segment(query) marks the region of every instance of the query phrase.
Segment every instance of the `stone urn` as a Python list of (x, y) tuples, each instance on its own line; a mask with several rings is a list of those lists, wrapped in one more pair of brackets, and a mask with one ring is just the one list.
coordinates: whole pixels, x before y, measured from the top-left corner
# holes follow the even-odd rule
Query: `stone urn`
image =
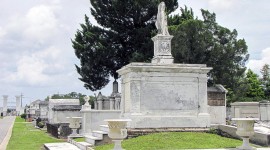
[(77, 133), (77, 129), (80, 128), (80, 121), (82, 117), (67, 117), (65, 118), (69, 119), (69, 124), (70, 122), (69, 127), (70, 128), (72, 129), (72, 134), (69, 136), (74, 136), (79, 135)]
[(240, 136), (243, 140), (243, 142), (242, 146), (238, 147), (237, 148), (237, 149), (246, 150), (253, 150), (254, 148), (249, 145), (249, 141), (250, 137), (254, 135), (254, 123), (256, 120), (260, 120), (257, 118), (232, 118), (233, 121), (236, 121), (237, 127), (237, 129), (236, 134)]
[(122, 150), (121, 143), (123, 140), (123, 139), (127, 137), (127, 128), (126, 130), (127, 124), (128, 122), (132, 120), (129, 119), (108, 119), (103, 121), (109, 122), (108, 123), (109, 129), (109, 131), (108, 136), (111, 138), (115, 145), (114, 144), (114, 149), (112, 150)]

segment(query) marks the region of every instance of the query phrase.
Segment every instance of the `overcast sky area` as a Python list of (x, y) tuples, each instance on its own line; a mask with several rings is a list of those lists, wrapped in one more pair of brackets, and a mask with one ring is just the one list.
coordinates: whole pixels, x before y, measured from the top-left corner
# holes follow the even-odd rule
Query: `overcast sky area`
[[(80, 29), (79, 24), (84, 22), (84, 14), (90, 15), (90, 4), (89, 0), (25, 0), (1, 0), (0, 9), (0, 84), (0, 106), (2, 106), (2, 95), (9, 95), (9, 101), (8, 105), (15, 105), (15, 96), (24, 93), (23, 105), (32, 101), (39, 99), (43, 100), (49, 95), (58, 93), (65, 94), (72, 92), (78, 92), (89, 95), (93, 95), (93, 92), (85, 89), (82, 82), (78, 80), (79, 76), (76, 71), (74, 64), (80, 64), (74, 53), (71, 42), (77, 29)], [(262, 0), (258, 1), (250, 0), (179, 0), (179, 7), (187, 6), (192, 8), (196, 16), (201, 17), (200, 9), (203, 8), (216, 13), (217, 21), (219, 24), (230, 29), (236, 29), (238, 32), (238, 39), (244, 38), (248, 46), (250, 57), (247, 67), (250, 68), (258, 74), (260, 70), (265, 63), (270, 64), (270, 25), (269, 0)], [(101, 91), (105, 95), (109, 95), (112, 91), (110, 86)], [(91, 22), (95, 20), (90, 17)]]

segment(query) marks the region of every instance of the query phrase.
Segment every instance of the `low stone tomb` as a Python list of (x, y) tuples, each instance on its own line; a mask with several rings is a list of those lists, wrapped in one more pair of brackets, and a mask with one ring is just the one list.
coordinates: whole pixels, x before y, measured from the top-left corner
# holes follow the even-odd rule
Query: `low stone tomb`
[(259, 109), (259, 102), (235, 102), (231, 104), (231, 117), (234, 118), (245, 118), (247, 117), (260, 118)]
[(226, 96), (227, 90), (221, 85), (214, 85), (216, 86), (209, 87), (207, 88), (208, 106), (209, 104), (208, 110), (211, 117), (211, 124), (226, 124)]

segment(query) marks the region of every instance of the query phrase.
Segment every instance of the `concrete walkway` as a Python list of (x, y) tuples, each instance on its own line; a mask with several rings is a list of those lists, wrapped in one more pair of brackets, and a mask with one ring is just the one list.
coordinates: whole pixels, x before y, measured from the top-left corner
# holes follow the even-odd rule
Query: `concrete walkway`
[(12, 130), (16, 116), (7, 116), (2, 119), (0, 119), (0, 150), (5, 150), (11, 136), (12, 132)]
[(44, 146), (46, 149), (51, 150), (81, 150), (76, 146), (66, 142), (61, 142), (63, 143), (45, 143)]

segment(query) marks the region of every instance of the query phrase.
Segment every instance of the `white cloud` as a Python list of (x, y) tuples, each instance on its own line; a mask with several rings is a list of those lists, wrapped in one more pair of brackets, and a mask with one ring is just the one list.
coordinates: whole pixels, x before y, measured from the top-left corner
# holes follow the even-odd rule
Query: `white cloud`
[(217, 9), (223, 10), (231, 8), (231, 7), (233, 4), (234, 0), (222, 0), (224, 1), (218, 0), (209, 0), (209, 3), (208, 1), (210, 8), (213, 7)]
[(54, 83), (54, 76), (63, 75), (66, 73), (65, 70), (66, 63), (65, 58), (61, 57), (61, 53), (63, 53), (60, 48), (52, 47), (47, 48), (47, 49), (35, 52), (30, 54), (28, 53), (21, 56), (17, 62), (17, 67), (15, 72), (10, 72), (6, 76), (6, 80), (17, 83), (25, 83), (23, 84), (28, 85), (45, 86)]
[(261, 75), (260, 70), (262, 69), (263, 65), (268, 64), (270, 65), (270, 47), (267, 48), (263, 50), (262, 49), (261, 55), (261, 59), (253, 59), (249, 60), (248, 65), (247, 63), (247, 68), (248, 68), (255, 72), (256, 74)]
[(53, 36), (53, 35), (57, 30), (57, 26), (58, 22), (54, 13), (54, 11), (53, 7), (48, 6), (44, 5), (38, 5), (40, 6), (36, 6), (30, 9), (26, 15), (26, 20), (25, 18), (26, 24), (26, 28), (24, 32), (24, 36), (28, 38), (35, 39), (41, 39), (41, 40), (49, 38)]
[(7, 32), (3, 29), (4, 28), (0, 26), (0, 40), (6, 33)]

